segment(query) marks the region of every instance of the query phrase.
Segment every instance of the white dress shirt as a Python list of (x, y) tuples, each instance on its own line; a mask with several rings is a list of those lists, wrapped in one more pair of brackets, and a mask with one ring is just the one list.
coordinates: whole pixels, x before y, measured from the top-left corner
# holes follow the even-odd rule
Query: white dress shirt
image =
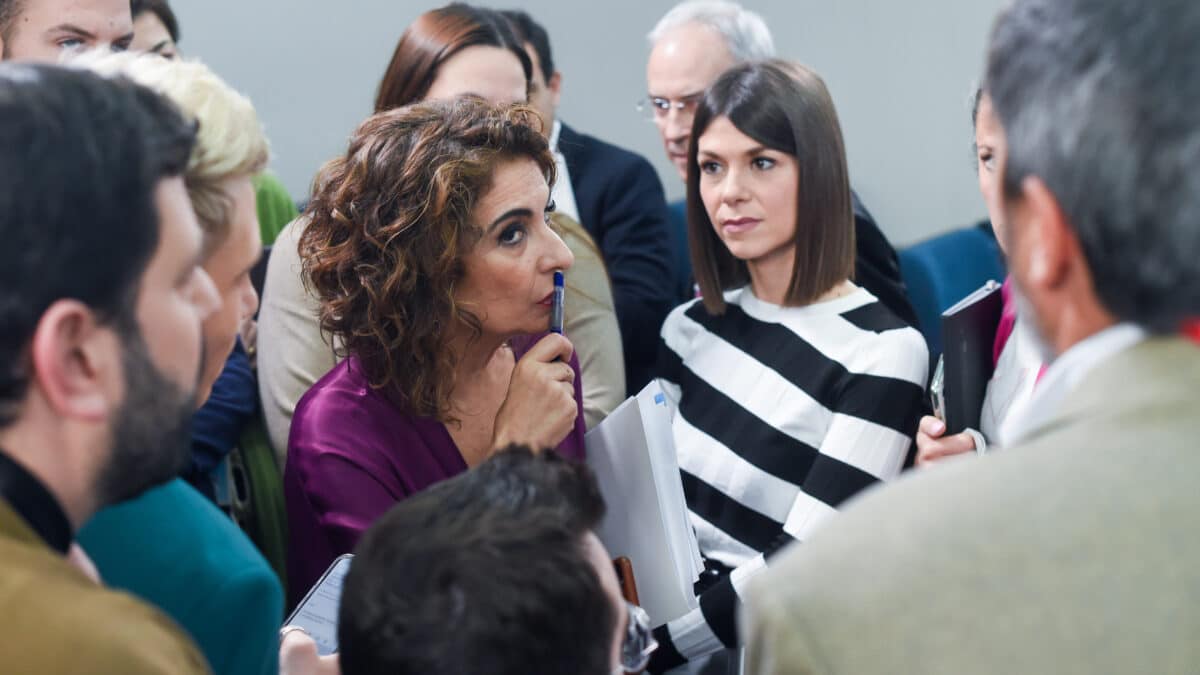
[(1012, 416), (1001, 429), (1001, 440), (1003, 445), (1012, 446), (1043, 425), (1054, 416), (1088, 373), (1118, 353), (1134, 346), (1146, 338), (1145, 330), (1133, 324), (1122, 323), (1103, 330), (1075, 344), (1051, 363), (1038, 383), (1031, 399), (1021, 414)]
[(553, 188), (551, 196), (556, 205), (556, 211), (568, 216), (585, 227), (589, 224), (581, 222), (571, 182), (570, 176), (565, 157), (558, 149), (558, 142), (562, 126), (560, 121), (556, 119), (553, 124), (551, 134), (548, 140), (556, 162), (557, 180)]

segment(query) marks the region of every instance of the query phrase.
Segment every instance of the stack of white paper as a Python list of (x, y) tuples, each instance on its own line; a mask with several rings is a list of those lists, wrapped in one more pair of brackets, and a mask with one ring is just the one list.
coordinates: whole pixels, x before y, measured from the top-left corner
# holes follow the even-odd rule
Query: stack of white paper
[(641, 604), (656, 625), (679, 617), (698, 606), (692, 587), (704, 567), (687, 512), (671, 428), (672, 409), (657, 383), (652, 381), (638, 395), (627, 400), (586, 435), (587, 461), (595, 473), (608, 507), (607, 514), (597, 534), (613, 557), (628, 557), (632, 564)]

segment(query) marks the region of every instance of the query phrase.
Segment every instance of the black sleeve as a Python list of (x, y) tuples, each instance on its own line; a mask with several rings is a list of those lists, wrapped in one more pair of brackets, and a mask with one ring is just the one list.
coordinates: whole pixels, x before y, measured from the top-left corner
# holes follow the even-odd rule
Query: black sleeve
[(855, 281), (875, 296), (898, 317), (911, 326), (919, 328), (916, 313), (909, 300), (906, 288), (900, 272), (898, 257), (894, 249), (856, 194), (852, 193), (856, 234), (856, 248)]

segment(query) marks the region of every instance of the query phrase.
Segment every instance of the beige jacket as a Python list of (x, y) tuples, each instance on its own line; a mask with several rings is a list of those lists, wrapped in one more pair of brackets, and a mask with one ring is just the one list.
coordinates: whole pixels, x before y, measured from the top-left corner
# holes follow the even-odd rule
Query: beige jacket
[[(267, 268), (258, 326), (258, 371), (259, 389), (269, 436), (282, 467), (286, 460), (287, 439), (293, 410), (302, 395), (337, 363), (335, 351), (321, 334), (318, 321), (319, 301), (306, 291), (302, 279), (298, 246), (305, 222), (303, 216), (285, 227), (276, 239)], [(625, 399), (625, 387), (622, 345), (613, 302), (611, 285), (598, 249), (583, 228), (566, 216), (555, 214), (554, 226), (576, 258), (567, 276), (567, 292), (565, 302), (565, 333), (572, 340), (579, 358), (582, 378), (585, 422), (590, 429)]]
[(971, 461), (953, 462), (871, 492), (810, 541), (784, 553), (750, 586), (742, 626), (748, 644), (747, 671), (753, 675), (811, 673), (1188, 673), (1200, 672), (1200, 383), (1200, 347), (1179, 338), (1154, 338), (1123, 352), (1089, 372), (1061, 411), (1016, 447)]

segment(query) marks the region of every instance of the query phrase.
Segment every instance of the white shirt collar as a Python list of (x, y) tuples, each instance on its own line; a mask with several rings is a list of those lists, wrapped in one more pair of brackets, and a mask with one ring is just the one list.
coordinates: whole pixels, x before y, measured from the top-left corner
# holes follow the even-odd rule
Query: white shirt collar
[(552, 125), (552, 129), (548, 139), (549, 146), (552, 152), (558, 154), (558, 142), (562, 126), (560, 120), (555, 119)]
[(571, 182), (571, 178), (565, 157), (558, 149), (558, 142), (562, 126), (559, 120), (555, 119), (548, 142), (556, 162), (557, 172), (557, 180), (552, 191), (551, 197), (555, 201), (557, 212), (564, 214), (585, 226), (588, 226), (581, 221)]
[(1001, 430), (1002, 445), (1011, 446), (1020, 441), (1047, 422), (1062, 408), (1063, 404), (1088, 374), (1097, 367), (1117, 354), (1134, 346), (1146, 338), (1146, 331), (1140, 327), (1130, 323), (1122, 323), (1110, 327), (1088, 337), (1074, 345), (1052, 362), (1036, 385), (1033, 395), (1022, 414), (1014, 416)]

